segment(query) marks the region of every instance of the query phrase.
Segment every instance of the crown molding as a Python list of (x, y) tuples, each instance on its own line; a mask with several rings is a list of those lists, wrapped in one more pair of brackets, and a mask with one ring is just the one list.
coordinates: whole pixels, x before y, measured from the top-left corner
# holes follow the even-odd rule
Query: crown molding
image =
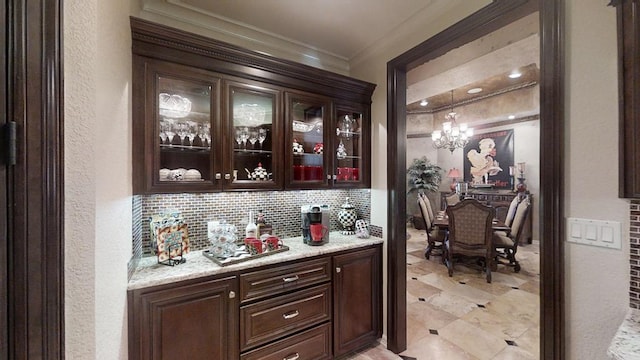
[(142, 9), (137, 16), (144, 19), (149, 20), (215, 39), (223, 41), (271, 56), (281, 58), (345, 75), (349, 74), (350, 69), (348, 60), (344, 58), (323, 50), (311, 47), (305, 44), (252, 27), (205, 11), (199, 10), (179, 0), (143, 0)]

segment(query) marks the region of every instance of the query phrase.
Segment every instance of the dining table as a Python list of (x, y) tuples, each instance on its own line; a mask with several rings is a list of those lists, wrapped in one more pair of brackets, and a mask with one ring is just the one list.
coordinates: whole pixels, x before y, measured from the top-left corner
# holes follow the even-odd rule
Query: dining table
[[(449, 221), (448, 217), (444, 211), (439, 211), (434, 220), (433, 225), (445, 230), (449, 228)], [(492, 229), (495, 231), (501, 231), (510, 232), (511, 228), (507, 225), (501, 219), (494, 218), (492, 222)]]

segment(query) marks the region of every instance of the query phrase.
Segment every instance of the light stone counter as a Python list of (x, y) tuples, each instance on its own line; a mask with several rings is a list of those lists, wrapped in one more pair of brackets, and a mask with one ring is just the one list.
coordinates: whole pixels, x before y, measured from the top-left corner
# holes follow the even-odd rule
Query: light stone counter
[(614, 337), (608, 350), (608, 355), (610, 359), (625, 360), (640, 360), (640, 310), (636, 309), (629, 309), (629, 312)]
[(372, 237), (365, 239), (360, 239), (353, 235), (343, 235), (339, 232), (331, 232), (329, 243), (319, 246), (310, 246), (303, 243), (302, 237), (288, 238), (283, 239), (283, 243), (291, 249), (271, 255), (261, 257), (226, 266), (220, 266), (204, 256), (201, 249), (185, 255), (186, 263), (174, 266), (170, 266), (158, 264), (156, 256), (142, 258), (128, 284), (128, 290), (137, 289), (207, 276), (227, 273), (261, 266), (333, 253), (383, 243), (383, 239)]

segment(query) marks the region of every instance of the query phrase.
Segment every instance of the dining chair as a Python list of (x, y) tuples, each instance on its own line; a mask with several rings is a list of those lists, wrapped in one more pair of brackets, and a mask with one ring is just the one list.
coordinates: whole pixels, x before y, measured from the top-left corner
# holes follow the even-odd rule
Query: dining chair
[(435, 249), (436, 251), (435, 255), (442, 255), (442, 247), (445, 235), (445, 231), (438, 228), (439, 227), (433, 225), (435, 217), (430, 201), (425, 194), (420, 193), (418, 196), (418, 204), (424, 221), (426, 226), (426, 231), (428, 244), (425, 250), (424, 256), (427, 260)]
[(460, 197), (458, 193), (453, 193), (451, 194), (446, 196), (445, 199), (445, 200), (447, 207), (450, 206), (455, 205), (460, 202)]
[(493, 233), (492, 226), (492, 222), (495, 216), (495, 209), (489, 206), (484, 205), (474, 199), (465, 199), (455, 205), (447, 207), (446, 212), (448, 216), (449, 226), (449, 231), (444, 243), (445, 261), (450, 278), (453, 274), (454, 261), (461, 257), (470, 258), (475, 258), (485, 271), (487, 283), (491, 283), (491, 269), (493, 265), (493, 252), (492, 239)]
[(521, 267), (515, 256), (516, 256), (518, 245), (524, 229), (524, 225), (530, 209), (530, 203), (528, 198), (524, 198), (518, 205), (511, 226), (511, 231), (508, 233), (496, 231), (493, 236), (493, 242), (495, 258), (495, 262), (501, 264), (514, 267), (514, 272), (519, 272)]
[[(514, 196), (508, 207), (504, 220), (505, 225), (511, 228), (519, 203), (521, 202), (523, 198), (519, 196)], [(507, 236), (511, 231), (499, 231), (495, 233)], [(496, 214), (502, 209), (496, 208)], [(500, 218), (497, 214), (496, 217)]]

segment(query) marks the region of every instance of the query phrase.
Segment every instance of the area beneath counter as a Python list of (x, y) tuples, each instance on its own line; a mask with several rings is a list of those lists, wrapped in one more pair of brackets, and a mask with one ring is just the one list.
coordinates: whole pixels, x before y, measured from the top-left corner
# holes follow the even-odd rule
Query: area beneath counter
[(137, 289), (207, 276), (234, 272), (246, 269), (289, 261), (333, 253), (347, 250), (360, 248), (382, 243), (382, 239), (373, 237), (366, 239), (361, 239), (353, 235), (343, 235), (338, 230), (330, 233), (330, 242), (321, 246), (310, 246), (303, 243), (302, 237), (290, 237), (282, 239), (284, 244), (289, 247), (289, 251), (284, 252), (270, 256), (253, 259), (241, 263), (225, 266), (219, 266), (203, 255), (201, 250), (196, 250), (185, 255), (186, 263), (174, 266), (158, 265), (156, 257), (147, 257), (140, 259), (139, 263), (128, 284), (128, 290)]

